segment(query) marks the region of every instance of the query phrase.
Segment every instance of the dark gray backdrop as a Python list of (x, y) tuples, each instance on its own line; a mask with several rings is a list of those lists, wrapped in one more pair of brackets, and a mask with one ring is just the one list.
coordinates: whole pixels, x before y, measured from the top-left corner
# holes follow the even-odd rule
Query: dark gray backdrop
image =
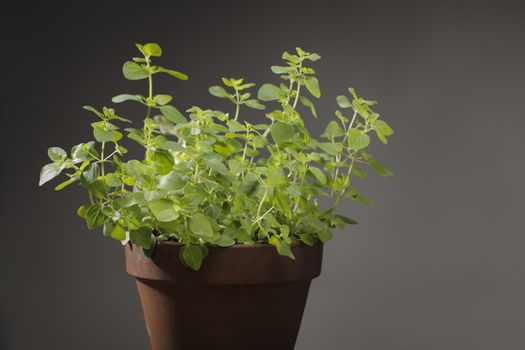
[[(86, 199), (83, 192), (75, 189), (56, 194), (51, 187), (37, 188), (38, 169), (46, 162), (46, 148), (55, 144), (65, 147), (90, 139), (91, 116), (80, 108), (83, 104), (105, 105), (115, 93), (144, 91), (145, 84), (125, 81), (120, 74), (121, 64), (134, 53), (134, 42), (157, 41), (164, 47), (163, 64), (189, 73), (190, 82), (161, 79), (159, 88), (174, 95), (181, 110), (191, 106), (222, 107), (206, 90), (222, 76), (241, 76), (260, 83), (275, 79), (268, 66), (279, 63), (281, 52), (299, 46), (324, 56), (317, 66), (324, 98), (318, 105), (320, 119), (306, 121), (316, 134), (333, 114), (336, 96), (352, 84), (365, 96), (380, 100), (379, 110), (397, 132), (388, 146), (373, 146), (375, 156), (389, 165), (397, 176), (386, 179), (372, 177), (359, 187), (377, 202), (373, 207), (344, 206), (344, 212), (360, 221), (360, 225), (339, 233), (327, 247), (322, 276), (313, 283), (296, 349), (423, 350), (512, 350), (525, 348), (524, 214), (525, 132), (524, 100), (525, 8), (518, 2), (403, 1), (280, 2), (178, 1), (109, 4), (71, 1), (63, 4), (27, 5), (18, 2), (16, 10), (2, 10), (1, 153), (0, 349), (147, 349), (147, 338), (133, 281), (124, 272), (122, 249), (117, 243), (87, 230), (74, 211)], [(119, 110), (138, 123), (141, 116), (119, 106)]]

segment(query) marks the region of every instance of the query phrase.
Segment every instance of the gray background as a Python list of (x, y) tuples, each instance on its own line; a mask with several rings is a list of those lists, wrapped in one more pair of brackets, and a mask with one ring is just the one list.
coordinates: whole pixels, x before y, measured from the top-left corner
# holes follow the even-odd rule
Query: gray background
[[(158, 41), (165, 50), (161, 63), (189, 73), (190, 82), (162, 79), (158, 91), (173, 93), (181, 110), (196, 104), (216, 108), (224, 105), (207, 95), (207, 87), (218, 82), (220, 76), (240, 76), (259, 83), (275, 80), (268, 66), (280, 63), (280, 52), (300, 46), (324, 56), (317, 66), (324, 98), (318, 104), (320, 120), (307, 119), (307, 124), (317, 135), (333, 114), (336, 96), (352, 85), (364, 96), (380, 100), (379, 110), (397, 132), (388, 146), (373, 145), (373, 154), (391, 167), (397, 176), (386, 179), (372, 177), (358, 187), (377, 202), (372, 208), (346, 204), (342, 210), (361, 224), (338, 233), (326, 249), (322, 276), (314, 281), (296, 349), (423, 350), (512, 350), (525, 348), (524, 174), (525, 118), (523, 114), (525, 59), (525, 7), (518, 2), (401, 1), (292, 2), (177, 1), (109, 4), (73, 1), (62, 4), (46, 2), (47, 6), (17, 4), (16, 10), (3, 11), (2, 32), (1, 156), (0, 349), (147, 349), (147, 337), (133, 281), (124, 272), (122, 248), (116, 242), (103, 238), (99, 231), (89, 232), (74, 211), (87, 199), (79, 188), (55, 194), (51, 186), (37, 188), (38, 173), (50, 145), (67, 147), (90, 139), (91, 116), (80, 109), (83, 104), (104, 105), (117, 93), (145, 91), (144, 84), (123, 80), (120, 65), (135, 53), (133, 42)], [(120, 106), (118, 110), (138, 123), (142, 115)]]

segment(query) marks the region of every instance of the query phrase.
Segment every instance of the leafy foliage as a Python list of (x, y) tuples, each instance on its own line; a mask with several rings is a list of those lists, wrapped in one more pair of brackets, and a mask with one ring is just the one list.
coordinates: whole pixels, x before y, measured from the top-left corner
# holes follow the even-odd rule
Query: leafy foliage
[[(336, 212), (342, 199), (349, 199), (362, 204), (371, 204), (370, 200), (356, 190), (352, 177), (367, 178), (364, 168), (368, 166), (381, 176), (391, 176), (392, 172), (366, 152), (373, 132), (383, 144), (394, 131), (372, 108), (377, 102), (358, 97), (354, 89), (349, 88), (349, 95), (338, 96), (336, 100), (341, 110), (335, 112), (336, 119), (327, 121), (326, 129), (318, 140), (311, 136), (305, 125), (298, 106), (299, 101), (317, 118), (317, 112), (313, 101), (321, 96), (320, 84), (309, 64), (320, 59), (320, 55), (297, 48), (295, 53), (283, 53), (284, 66), (271, 66), (271, 71), (281, 77), (279, 82), (262, 84), (255, 95), (251, 92), (256, 85), (237, 78), (222, 78), (222, 85), (213, 86), (208, 89), (213, 96), (230, 101), (235, 107), (233, 117), (224, 112), (195, 106), (182, 114), (173, 104), (173, 96), (153, 93), (153, 77), (157, 74), (167, 74), (181, 80), (189, 79), (184, 73), (152, 64), (152, 58), (162, 56), (162, 49), (156, 44), (136, 45), (142, 55), (123, 64), (123, 75), (130, 80), (148, 79), (148, 95), (128, 93), (113, 97), (113, 103), (133, 102), (142, 105), (146, 110), (142, 128), (120, 128), (118, 124), (131, 122), (107, 107), (98, 110), (90, 106), (83, 107), (97, 119), (91, 124), (94, 140), (74, 146), (69, 153), (58, 147), (49, 148), (48, 154), (51, 162), (41, 169), (40, 186), (64, 172), (67, 179), (54, 188), (58, 191), (76, 182), (87, 190), (90, 201), (78, 208), (78, 215), (84, 218), (90, 230), (102, 226), (104, 234), (126, 244), (130, 242), (142, 247), (146, 254), (150, 254), (157, 241), (174, 240), (182, 243), (181, 261), (197, 271), (208, 253), (208, 244), (226, 247), (236, 244), (268, 243), (274, 246), (279, 254), (294, 258), (290, 245), (297, 241), (309, 245), (330, 240), (334, 228), (342, 229), (357, 222)], [(239, 119), (242, 107), (264, 111), (266, 104), (275, 106), (266, 113), (268, 124), (255, 124)], [(144, 159), (122, 160), (127, 151), (121, 144), (124, 134), (145, 149)], [(320, 202), (322, 197), (327, 197), (325, 208)]]

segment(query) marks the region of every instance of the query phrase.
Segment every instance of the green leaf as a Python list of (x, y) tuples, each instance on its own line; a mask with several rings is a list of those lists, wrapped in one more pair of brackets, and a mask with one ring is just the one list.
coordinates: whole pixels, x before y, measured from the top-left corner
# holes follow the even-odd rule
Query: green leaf
[(124, 63), (123, 68), (123, 73), (125, 78), (129, 80), (139, 80), (147, 78), (150, 74), (150, 72), (145, 68), (136, 63), (131, 61), (128, 61)]
[(249, 172), (245, 175), (244, 181), (241, 184), (239, 191), (240, 193), (245, 195), (249, 197), (253, 196), (257, 191), (259, 186), (259, 176), (253, 173)]
[(97, 125), (93, 127), (93, 134), (95, 139), (99, 142), (108, 142), (112, 141), (115, 142), (121, 139), (123, 134), (115, 130), (109, 130)]
[(353, 150), (358, 150), (366, 148), (369, 144), (370, 142), (370, 138), (367, 134), (360, 130), (356, 129), (350, 129), (348, 132), (348, 147)]
[(342, 95), (339, 96), (338, 95), (336, 99), (338, 104), (341, 108), (350, 108), (352, 107), (352, 103), (350, 102), (346, 96)]
[(141, 204), (145, 202), (144, 193), (142, 192), (129, 192), (117, 200), (117, 205), (121, 208), (127, 208), (137, 204)]
[(245, 105), (250, 108), (259, 110), (263, 110), (266, 108), (265, 105), (261, 104), (258, 100), (252, 99), (244, 102)]
[(81, 173), (81, 177), (80, 178), (81, 182), (84, 186), (89, 187), (90, 184), (97, 180), (97, 179), (100, 174), (100, 168), (98, 164), (96, 163), (92, 163)]
[(300, 100), (302, 104), (306, 107), (310, 108), (311, 112), (315, 118), (317, 118), (317, 114), (315, 106), (309, 99), (303, 96), (300, 96)]
[(362, 169), (356, 166), (354, 166), (352, 170), (352, 173), (356, 175), (358, 178), (362, 179), (366, 179), (368, 177), (366, 172)]
[(82, 143), (77, 145), (72, 148), (71, 153), (72, 159), (74, 164), (78, 163), (83, 162), (89, 159), (92, 159), (93, 153), (97, 152), (93, 149), (94, 145), (94, 141), (92, 141), (88, 143)]
[(46, 165), (41, 169), (39, 182), (39, 186), (41, 186), (52, 179), (57, 176), (61, 173), (61, 166), (55, 163), (51, 163)]
[(193, 233), (197, 236), (204, 239), (214, 237), (214, 231), (208, 219), (208, 217), (200, 213), (195, 213), (190, 220), (190, 228)]
[(122, 94), (115, 96), (112, 98), (112, 102), (115, 103), (120, 103), (131, 100), (132, 101), (141, 102), (142, 104), (143, 100), (143, 97), (140, 95), (125, 94)]
[(356, 225), (359, 223), (353, 219), (347, 217), (339, 214), (337, 214), (333, 216), (335, 217), (333, 218), (338, 219), (344, 222), (345, 224)]
[(233, 87), (237, 84), (235, 84), (235, 79), (229, 79), (222, 77), (224, 78), (221, 78), (222, 81), (224, 85), (229, 87)]
[(181, 248), (181, 260), (188, 266), (192, 269), (196, 271), (200, 269), (203, 260), (205, 256), (203, 253), (203, 248), (198, 245), (186, 245)]
[(149, 44), (145, 44), (142, 49), (145, 54), (145, 55), (149, 56), (160, 57), (162, 54), (162, 50), (160, 46), (158, 44), (154, 43), (147, 43)]
[(292, 219), (291, 204), (287, 196), (283, 194), (281, 190), (277, 189), (275, 189), (273, 202), (276, 207), (284, 214), (284, 216), (290, 220)]
[(168, 199), (160, 199), (149, 203), (149, 207), (151, 211), (158, 221), (163, 222), (168, 222), (176, 220), (179, 216), (178, 212), (176, 211), (174, 206), (174, 202)]
[(334, 156), (339, 155), (342, 151), (342, 144), (340, 143), (331, 143), (328, 142), (324, 143), (318, 143), (319, 148), (320, 148), (325, 152), (330, 155)]
[(67, 157), (67, 153), (61, 148), (57, 147), (52, 147), (48, 149), (48, 155), (51, 161), (56, 162), (60, 162), (64, 161)]
[(215, 244), (221, 247), (227, 247), (231, 246), (235, 244), (235, 240), (229, 236), (227, 235), (221, 235), (219, 239), (213, 242)]
[(246, 129), (242, 124), (237, 121), (232, 119), (227, 121), (227, 124), (231, 132), (242, 132), (246, 131)]
[(344, 130), (338, 122), (334, 121), (330, 121), (327, 126), (324, 132), (323, 136), (334, 137), (344, 136), (345, 132)]
[(289, 61), (293, 63), (299, 63), (300, 59), (298, 56), (291, 54), (285, 51), (282, 55), (282, 59)]
[(310, 165), (309, 170), (314, 176), (317, 181), (323, 185), (326, 185), (327, 179), (325, 173), (320, 169), (316, 167)]
[(206, 161), (207, 163), (213, 170), (222, 175), (227, 175), (228, 171), (228, 169), (223, 163), (223, 162), (218, 159), (214, 158), (212, 159), (207, 159)]
[(101, 199), (107, 194), (108, 190), (107, 186), (103, 180), (97, 179), (88, 185), (88, 190), (97, 198)]
[(181, 176), (175, 171), (172, 171), (166, 175), (160, 177), (158, 188), (162, 190), (169, 191), (174, 191), (182, 189), (184, 187), (185, 183)]
[(155, 103), (158, 105), (165, 105), (171, 101), (173, 99), (172, 96), (163, 94), (159, 94), (154, 97)]
[(366, 197), (360, 194), (353, 194), (351, 197), (350, 196), (351, 200), (359, 204), (365, 205), (369, 205), (373, 204), (373, 201)]
[(166, 118), (172, 122), (177, 124), (181, 123), (185, 123), (188, 121), (187, 120), (178, 109), (173, 106), (169, 105), (165, 105), (160, 107), (159, 108), (161, 112)]
[(321, 241), (322, 242), (324, 243), (330, 241), (332, 238), (332, 234), (331, 230), (327, 228), (324, 228), (318, 232), (318, 236)]
[(124, 241), (126, 238), (126, 232), (123, 226), (117, 223), (118, 224), (116, 224), (111, 221), (107, 221), (104, 225), (104, 235), (108, 237), (110, 237), (120, 241)]
[(102, 209), (102, 205), (98, 203), (88, 206), (81, 212), (79, 207), (79, 215), (83, 214), (86, 220), (87, 225), (88, 229), (92, 230), (97, 227), (103, 224), (107, 219), (107, 218), (103, 213)]
[(314, 97), (319, 98), (320, 98), (321, 94), (319, 86), (318, 78), (311, 76), (305, 78), (304, 82), (307, 89)]
[(226, 92), (224, 88), (220, 86), (211, 86), (209, 89), (209, 93), (214, 96), (220, 98), (226, 98), (232, 95)]
[(389, 177), (394, 175), (387, 167), (377, 161), (373, 159), (372, 158), (369, 162), (369, 164), (379, 176), (385, 177)]
[(271, 101), (278, 100), (279, 98), (279, 94), (281, 93), (281, 89), (278, 87), (272, 84), (266, 83), (268, 84), (263, 84), (260, 88), (258, 92), (258, 99), (262, 101)]
[(281, 240), (277, 237), (275, 236), (271, 236), (268, 243), (276, 247), (279, 254), (279, 255), (286, 256), (290, 258), (295, 260), (295, 257), (291, 251), (290, 244), (287, 243)]
[(387, 140), (385, 136), (389, 136), (393, 134), (394, 133), (391, 127), (385, 122), (381, 120), (380, 120), (375, 119), (371, 124), (373, 129), (375, 130), (378, 137), (381, 141), (382, 143), (387, 144)]
[(188, 75), (185, 74), (178, 71), (173, 70), (164, 68), (162, 67), (158, 67), (157, 71), (160, 72), (166, 73), (180, 80), (184, 80), (185, 81), (189, 79)]
[(143, 226), (135, 230), (130, 230), (130, 242), (136, 245), (147, 249), (151, 248), (153, 242), (152, 237), (152, 232), (150, 228)]
[(281, 66), (272, 66), (271, 69), (273, 73), (278, 74), (287, 74), (293, 72), (295, 72), (296, 69), (293, 67), (289, 66), (285, 67)]
[(73, 183), (78, 179), (75, 178), (70, 178), (70, 179), (61, 183), (55, 187), (56, 192), (57, 191), (61, 190), (69, 185)]
[(272, 125), (270, 131), (274, 142), (279, 143), (285, 142), (290, 140), (295, 134), (295, 129), (292, 125), (285, 123), (281, 122), (277, 122), (273, 124)]
[(94, 107), (90, 106), (83, 106), (83, 109), (87, 110), (93, 113), (99, 117), (102, 118), (104, 118), (104, 115), (96, 110)]
[(313, 54), (310, 54), (304, 57), (307, 59), (314, 62), (315, 61), (319, 60), (320, 58), (321, 60), (321, 56), (316, 53), (311, 53)]
[(105, 222), (103, 226), (103, 234), (105, 237), (109, 237), (111, 233), (115, 227), (115, 223), (111, 220), (109, 220)]
[(230, 169), (230, 170), (233, 174), (238, 175), (246, 170), (246, 165), (242, 162), (236, 159), (231, 159), (228, 161), (228, 165)]
[(311, 234), (305, 233), (303, 234), (299, 234), (299, 237), (302, 242), (309, 246), (313, 246), (315, 242), (314, 239)]

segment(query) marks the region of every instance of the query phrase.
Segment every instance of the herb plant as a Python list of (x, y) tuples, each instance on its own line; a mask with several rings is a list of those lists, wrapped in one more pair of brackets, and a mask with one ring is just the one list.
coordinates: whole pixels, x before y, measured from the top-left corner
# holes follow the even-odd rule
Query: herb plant
[[(145, 112), (142, 128), (126, 128), (127, 137), (144, 147), (144, 159), (123, 160), (127, 150), (122, 146), (123, 132), (117, 124), (131, 123), (106, 106), (99, 110), (89, 106), (84, 107), (96, 120), (92, 124), (94, 140), (74, 146), (69, 154), (61, 148), (52, 147), (47, 151), (51, 162), (43, 167), (40, 176), (40, 186), (64, 172), (67, 180), (54, 187), (58, 191), (76, 182), (87, 190), (89, 201), (78, 209), (78, 215), (85, 219), (90, 230), (103, 225), (103, 234), (125, 243), (130, 242), (141, 247), (146, 254), (151, 254), (156, 242), (170, 240), (182, 243), (181, 262), (197, 271), (208, 252), (208, 245), (227, 247), (237, 244), (268, 243), (276, 247), (278, 254), (294, 258), (290, 247), (293, 242), (302, 242), (307, 245), (330, 241), (334, 227), (340, 229), (357, 222), (337, 212), (342, 199), (349, 199), (361, 204), (371, 204), (370, 200), (358, 192), (352, 177), (367, 178), (366, 167), (371, 167), (379, 176), (392, 176), (391, 172), (366, 151), (372, 133), (384, 144), (394, 131), (372, 108), (377, 102), (358, 97), (354, 89), (349, 88), (349, 94), (336, 97), (339, 109), (318, 140), (306, 128), (300, 109), (304, 109), (317, 119), (317, 111), (311, 98), (320, 99), (321, 92), (315, 70), (309, 65), (322, 57), (298, 48), (294, 54), (286, 52), (282, 55), (284, 65), (270, 68), (281, 79), (276, 84), (266, 83), (259, 87), (256, 99), (252, 93), (255, 84), (239, 79), (222, 78), (222, 86), (211, 86), (208, 91), (214, 96), (230, 101), (233, 105), (231, 113), (194, 106), (184, 114), (171, 104), (173, 96), (154, 93), (154, 77), (158, 74), (168, 74), (180, 80), (189, 79), (185, 74), (153, 64), (152, 60), (161, 56), (162, 51), (158, 44), (150, 43), (144, 45), (136, 45), (142, 56), (123, 63), (123, 75), (128, 80), (146, 80), (148, 84), (146, 95), (124, 94), (113, 97), (112, 103), (132, 102), (141, 105)], [(269, 107), (267, 124), (250, 123), (250, 114)]]

